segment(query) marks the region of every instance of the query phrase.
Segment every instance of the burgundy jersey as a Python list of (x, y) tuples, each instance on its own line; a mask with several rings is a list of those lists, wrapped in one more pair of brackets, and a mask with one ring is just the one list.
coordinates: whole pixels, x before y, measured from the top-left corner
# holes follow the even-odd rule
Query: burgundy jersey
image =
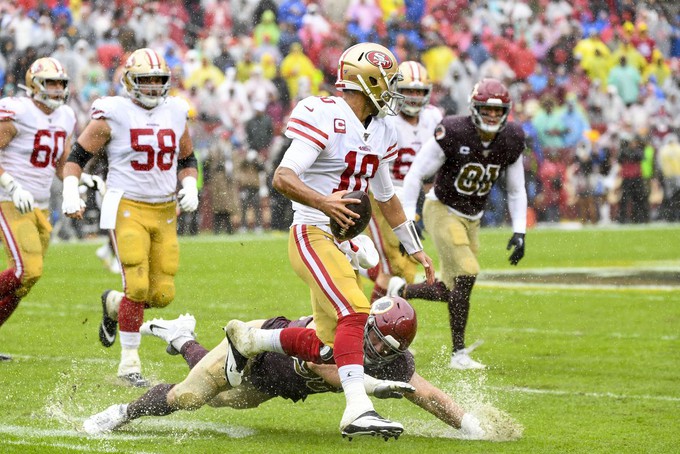
[(474, 216), (483, 211), (489, 194), (493, 185), (505, 168), (516, 161), (522, 154), (525, 148), (525, 135), (520, 125), (509, 121), (505, 128), (485, 147), (470, 116), (447, 116), (435, 130), (435, 136), (447, 159), (436, 174), (434, 185), (435, 195), (440, 201), (466, 216)]
[[(323, 379), (306, 368), (304, 362), (284, 354), (268, 352), (255, 356), (250, 362), (250, 373), (244, 378), (252, 384), (260, 391), (266, 394), (290, 399), (295, 402), (304, 399), (311, 394), (330, 392), (341, 392), (341, 390), (326, 383)], [(392, 362), (379, 366), (366, 366), (365, 370), (366, 374), (378, 379), (408, 382), (415, 372), (415, 363), (412, 354), (408, 351), (404, 354), (399, 356)], [(264, 321), (262, 329), (278, 329), (290, 326), (299, 327), (304, 327), (312, 321), (311, 317), (295, 321), (291, 321), (282, 316)]]

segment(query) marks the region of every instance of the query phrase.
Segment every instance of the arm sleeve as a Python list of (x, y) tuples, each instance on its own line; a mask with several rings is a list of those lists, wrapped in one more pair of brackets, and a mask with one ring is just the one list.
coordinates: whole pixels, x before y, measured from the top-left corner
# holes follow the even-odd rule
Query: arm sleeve
[(279, 167), (284, 167), (292, 170), (299, 176), (312, 166), (318, 157), (319, 151), (317, 148), (305, 141), (294, 138), (291, 144), (285, 153)]
[(525, 178), (523, 164), (523, 157), (521, 156), (507, 168), (506, 181), (507, 181), (508, 207), (512, 221), (513, 232), (518, 233), (526, 233), (527, 205), (527, 197), (525, 185)]
[(385, 161), (382, 161), (375, 175), (370, 181), (370, 187), (376, 201), (381, 202), (387, 202), (395, 193), (389, 170), (389, 163)]
[(444, 152), (438, 142), (433, 137), (425, 143), (420, 151), (417, 155), (404, 180), (403, 187), (403, 199), (401, 200), (407, 219), (415, 220), (417, 199), (421, 189), (423, 180), (431, 177), (439, 170), (444, 163), (446, 159)]

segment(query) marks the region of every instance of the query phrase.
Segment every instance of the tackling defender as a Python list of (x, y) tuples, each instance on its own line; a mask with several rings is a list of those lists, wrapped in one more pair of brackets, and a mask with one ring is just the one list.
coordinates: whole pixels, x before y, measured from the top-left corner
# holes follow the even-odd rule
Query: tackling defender
[[(405, 97), (399, 115), (387, 118), (395, 125), (398, 134), (396, 159), (390, 163), (390, 173), (396, 196), (402, 199), (403, 181), (423, 143), (432, 136), (436, 127), (442, 120), (442, 114), (437, 108), (429, 104), (432, 87), (425, 66), (415, 61), (407, 61), (399, 64), (399, 70), (403, 77), (397, 84), (397, 91)], [(375, 200), (372, 196), (373, 214), (369, 227), (370, 235), (380, 255), (380, 261), (377, 267), (369, 271), (369, 276), (375, 280), (371, 301), (385, 296), (390, 278), (394, 276), (400, 276), (410, 283), (414, 280), (417, 262), (400, 252), (400, 243), (386, 219), (378, 209)]]
[[(129, 404), (114, 405), (84, 421), (84, 430), (90, 434), (106, 433), (142, 416), (163, 416), (178, 410), (194, 410), (206, 404), (214, 407), (253, 408), (275, 397), (282, 397), (297, 402), (312, 394), (338, 391), (340, 384), (337, 368), (334, 364), (316, 364), (278, 353), (262, 353), (250, 359), (240, 386), (232, 389), (226, 378), (224, 366), (228, 347), (227, 338), (210, 352), (194, 340), (195, 318), (186, 315), (174, 320), (151, 320), (143, 325), (142, 332), (165, 339), (171, 351), (180, 351), (191, 370), (184, 381), (176, 385), (160, 384)], [(413, 308), (403, 299), (386, 297), (374, 302), (364, 332), (364, 346), (367, 372), (365, 384), (366, 392), (379, 398), (404, 397), (452, 427), (460, 429), (465, 437), (471, 439), (483, 439), (484, 433), (476, 416), (465, 412), (452, 398), (416, 373), (413, 356), (407, 349), (416, 335), (417, 321)], [(315, 325), (310, 316), (292, 322), (282, 316), (270, 319), (250, 321), (248, 326), (271, 330), (292, 326), (311, 330)], [(316, 360), (321, 361), (323, 357), (333, 360), (326, 348), (322, 348)]]
[(188, 105), (182, 99), (167, 96), (170, 85), (170, 71), (162, 57), (152, 50), (147, 48), (134, 51), (126, 61), (122, 81), (127, 96), (104, 97), (96, 100), (91, 107), (91, 120), (74, 145), (64, 171), (63, 211), (68, 217), (81, 218), (82, 212), (77, 183), (83, 167), (94, 154), (106, 152), (108, 157), (107, 190), (103, 200), (100, 227), (108, 229), (122, 268), (123, 292), (107, 290), (101, 296), (103, 315), (98, 338), (108, 348), (115, 342), (117, 325), (120, 325), (121, 358), (117, 375), (127, 383), (136, 386), (149, 386), (148, 381), (143, 378), (138, 350), (141, 340), (139, 331), (146, 307), (165, 308), (175, 297), (174, 277), (178, 269), (179, 251), (176, 228), (176, 190), (178, 179), (182, 184), (178, 204), (183, 211), (194, 211), (198, 208), (197, 165), (187, 124)]
[[(40, 58), (31, 64), (25, 75), (27, 97), (8, 97), (0, 100), (0, 237), (8, 258), (8, 268), (0, 274), (0, 327), (10, 317), (22, 298), (26, 296), (42, 275), (44, 258), (49, 244), (52, 227), (49, 221), (49, 203), (51, 183), (55, 175), (62, 179), (64, 165), (69, 154), (71, 137), (76, 123), (76, 118), (72, 107), (65, 105), (69, 92), (69, 77), (61, 63), (53, 58)], [(0, 354), (0, 361), (12, 360), (10, 355)]]
[(409, 219), (415, 219), (417, 199), (423, 180), (436, 174), (433, 188), (428, 192), (423, 210), (424, 223), (437, 249), (441, 262), (441, 282), (409, 285), (399, 277), (392, 278), (388, 286), (388, 295), (398, 295), (408, 299), (418, 298), (447, 302), (453, 347), (450, 367), (456, 369), (482, 369), (485, 365), (472, 359), (469, 354), (474, 347), (465, 348), (465, 332), (469, 311), (471, 292), (480, 269), (477, 259), (480, 221), (486, 201), (493, 185), (505, 169), (509, 208), (514, 233), (506, 249), (514, 248), (509, 261), (514, 266), (524, 257), (526, 224), (527, 200), (522, 154), (525, 149), (524, 132), (519, 124), (507, 121), (512, 105), (508, 89), (498, 80), (487, 78), (476, 84), (470, 96), (470, 116), (447, 116), (436, 129), (434, 137), (427, 142), (417, 156), (404, 181), (403, 203)]
[[(395, 56), (386, 48), (374, 43), (361, 43), (348, 48), (339, 58), (336, 88), (342, 92), (340, 97), (308, 97), (299, 102), (291, 114), (285, 133), (292, 141), (274, 175), (273, 186), (293, 202), (294, 218), (289, 237), (289, 258), (295, 272), (311, 289), (315, 333), (299, 328), (286, 328), (280, 331), (272, 331), (271, 341), (262, 346), (266, 350), (307, 358), (320, 343), (332, 346), (347, 405), (339, 425), (342, 435), (368, 434), (395, 437), (402, 433), (403, 425), (382, 418), (376, 411), (364, 388), (363, 369), (363, 331), (371, 305), (360, 287), (359, 277), (334, 240), (329, 225), (331, 218), (343, 228), (349, 228), (359, 216), (345, 205), (359, 203), (360, 199), (342, 198), (348, 191), (367, 191), (369, 182), (378, 206), (408, 253), (424, 266), (428, 281), (434, 281), (432, 261), (424, 252), (412, 222), (406, 219), (399, 200), (395, 195), (389, 172), (389, 162), (397, 157), (396, 129), (383, 118), (398, 113), (404, 97), (395, 91), (400, 76)], [(227, 356), (227, 375), (232, 385), (238, 385), (245, 358), (232, 348), (232, 354)]]

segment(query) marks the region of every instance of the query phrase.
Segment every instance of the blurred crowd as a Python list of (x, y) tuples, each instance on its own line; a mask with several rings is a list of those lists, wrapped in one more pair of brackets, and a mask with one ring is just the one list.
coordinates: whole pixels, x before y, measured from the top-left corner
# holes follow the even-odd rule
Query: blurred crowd
[[(434, 84), (432, 102), (448, 114), (468, 114), (468, 97), (476, 80), (493, 76), (509, 85), (514, 100), (511, 120), (521, 122), (528, 137), (526, 161), (530, 222), (636, 223), (660, 220), (680, 221), (680, 16), (672, 2), (617, 0), (475, 0), (170, 0), (164, 1), (8, 0), (0, 4), (0, 84), (3, 96), (18, 94), (28, 66), (38, 57), (53, 56), (63, 63), (71, 77), (69, 103), (78, 114), (78, 132), (86, 125), (91, 101), (101, 96), (121, 94), (121, 65), (130, 51), (150, 46), (164, 56), (173, 73), (171, 95), (184, 97), (190, 103), (191, 131), (201, 171), (201, 207), (196, 214), (182, 214), (181, 233), (285, 230), (292, 220), (288, 201), (270, 189), (270, 177), (288, 143), (282, 132), (289, 112), (298, 100), (310, 95), (334, 94), (337, 59), (345, 48), (359, 41), (377, 41), (392, 49), (399, 61), (416, 60), (424, 63)], [(483, 221), (488, 226), (507, 222), (502, 185), (496, 185)]]

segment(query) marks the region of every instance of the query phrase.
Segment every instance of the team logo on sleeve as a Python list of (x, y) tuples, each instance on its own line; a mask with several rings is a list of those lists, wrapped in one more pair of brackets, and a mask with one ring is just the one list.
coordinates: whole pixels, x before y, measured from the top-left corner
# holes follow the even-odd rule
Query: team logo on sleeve
[(339, 118), (335, 118), (334, 121), (334, 132), (336, 133), (345, 134), (346, 132), (346, 123), (344, 119)]
[(443, 125), (441, 124), (439, 124), (436, 128), (434, 134), (434, 136), (436, 140), (440, 140), (444, 138), (446, 133), (446, 131)]

